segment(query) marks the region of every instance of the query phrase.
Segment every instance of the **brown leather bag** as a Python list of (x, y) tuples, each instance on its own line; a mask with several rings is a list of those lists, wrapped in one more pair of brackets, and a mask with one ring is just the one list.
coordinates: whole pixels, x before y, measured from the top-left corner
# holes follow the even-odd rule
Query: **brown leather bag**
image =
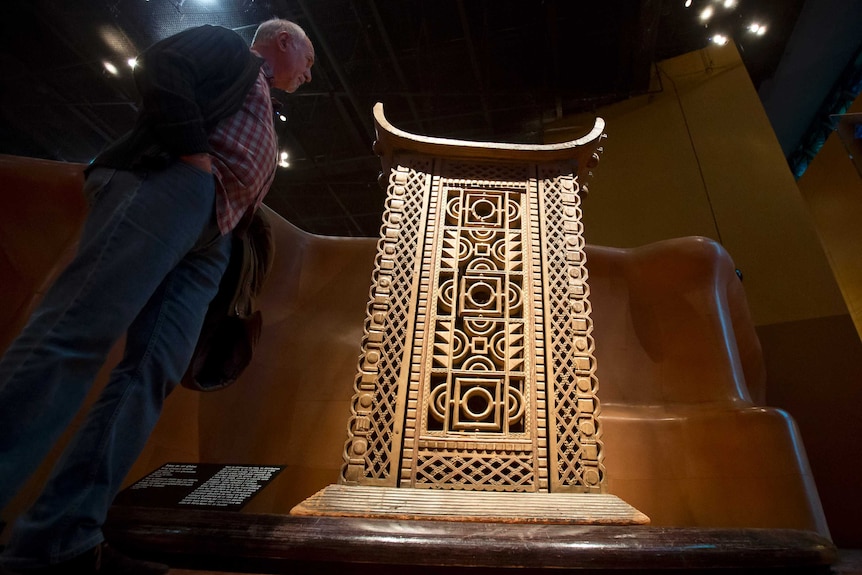
[(220, 283), (219, 290), (209, 307), (196, 348), (187, 371), (181, 383), (185, 387), (198, 391), (217, 391), (233, 384), (252, 359), (255, 347), (261, 335), (262, 314), (256, 307), (256, 300), (272, 267), (275, 249), (271, 227), (263, 211), (259, 209), (254, 214), (246, 228), (234, 232), (231, 257), (226, 271)]

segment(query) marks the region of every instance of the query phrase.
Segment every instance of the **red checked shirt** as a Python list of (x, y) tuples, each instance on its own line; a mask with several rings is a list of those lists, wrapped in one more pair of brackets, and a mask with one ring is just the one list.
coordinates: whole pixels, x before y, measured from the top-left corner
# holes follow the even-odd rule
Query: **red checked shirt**
[(269, 67), (264, 62), (256, 81), (239, 111), (220, 122), (209, 137), (213, 170), (216, 177), (216, 210), (219, 228), (222, 234), (229, 234), (246, 214), (260, 206), (273, 181), (278, 157), (277, 140), (273, 123), (273, 109), (270, 96)]

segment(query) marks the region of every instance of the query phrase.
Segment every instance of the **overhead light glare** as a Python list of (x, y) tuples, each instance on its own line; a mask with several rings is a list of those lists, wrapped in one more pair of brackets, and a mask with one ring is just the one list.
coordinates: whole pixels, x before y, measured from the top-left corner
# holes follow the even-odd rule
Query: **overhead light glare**
[(289, 165), (288, 158), (289, 156), (287, 151), (282, 151), (279, 156), (279, 160), (278, 165), (283, 168), (287, 168), (290, 164)]
[(723, 5), (725, 9), (731, 9), (736, 8), (738, 4), (738, 0), (724, 0)]
[(127, 64), (133, 69), (136, 68), (136, 67), (138, 63), (136, 58), (130, 58), (127, 60)]
[(767, 27), (758, 23), (754, 22), (748, 26), (748, 32), (761, 36), (765, 34)]
[(710, 19), (713, 15), (714, 13), (712, 6), (708, 6), (702, 10), (700, 14), (700, 20), (702, 21), (706, 21)]
[(287, 121), (287, 117), (283, 114), (279, 114), (279, 118), (282, 122), (286, 122)]
[(114, 64), (108, 61), (103, 61), (103, 65), (106, 71), (115, 76), (119, 74), (118, 70)]
[(692, 0), (686, 0), (684, 5), (686, 9), (687, 8), (691, 7), (692, 3)]
[(716, 34), (711, 37), (711, 41), (715, 44), (721, 46), (726, 45), (729, 40), (727, 36), (720, 34)]

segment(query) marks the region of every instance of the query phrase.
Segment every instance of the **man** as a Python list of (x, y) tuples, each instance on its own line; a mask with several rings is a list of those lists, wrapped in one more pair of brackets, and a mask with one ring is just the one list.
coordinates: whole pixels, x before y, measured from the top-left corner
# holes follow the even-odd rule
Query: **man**
[(272, 20), (259, 25), (250, 50), (240, 36), (225, 28), (206, 26), (190, 29), (155, 44), (141, 56), (134, 77), (143, 102), (135, 128), (103, 152), (89, 168), (84, 190), (92, 206), (80, 240), (79, 251), (0, 362), (0, 509), (5, 507), (75, 415), (113, 344), (126, 332), (125, 355), (56, 466), (38, 500), (15, 525), (0, 568), (15, 573), (166, 573), (167, 567), (122, 556), (105, 544), (101, 528), (113, 499), (159, 418), (164, 399), (181, 379), (191, 358), (207, 307), (228, 264), (232, 231), (245, 226), (270, 187), (278, 159), (270, 87), (292, 92), (310, 80), (315, 51), (302, 28), (286, 20)]

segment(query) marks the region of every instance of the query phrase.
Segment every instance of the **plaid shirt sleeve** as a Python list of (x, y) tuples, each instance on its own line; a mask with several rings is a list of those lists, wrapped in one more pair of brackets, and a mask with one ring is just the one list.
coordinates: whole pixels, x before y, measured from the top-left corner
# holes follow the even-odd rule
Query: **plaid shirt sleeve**
[(230, 233), (248, 212), (254, 210), (261, 204), (273, 181), (277, 162), (277, 140), (273, 123), (273, 112), (269, 84), (263, 67), (255, 84), (238, 112), (220, 122), (209, 138), (213, 166), (217, 181), (216, 207), (219, 226), (223, 234)]

